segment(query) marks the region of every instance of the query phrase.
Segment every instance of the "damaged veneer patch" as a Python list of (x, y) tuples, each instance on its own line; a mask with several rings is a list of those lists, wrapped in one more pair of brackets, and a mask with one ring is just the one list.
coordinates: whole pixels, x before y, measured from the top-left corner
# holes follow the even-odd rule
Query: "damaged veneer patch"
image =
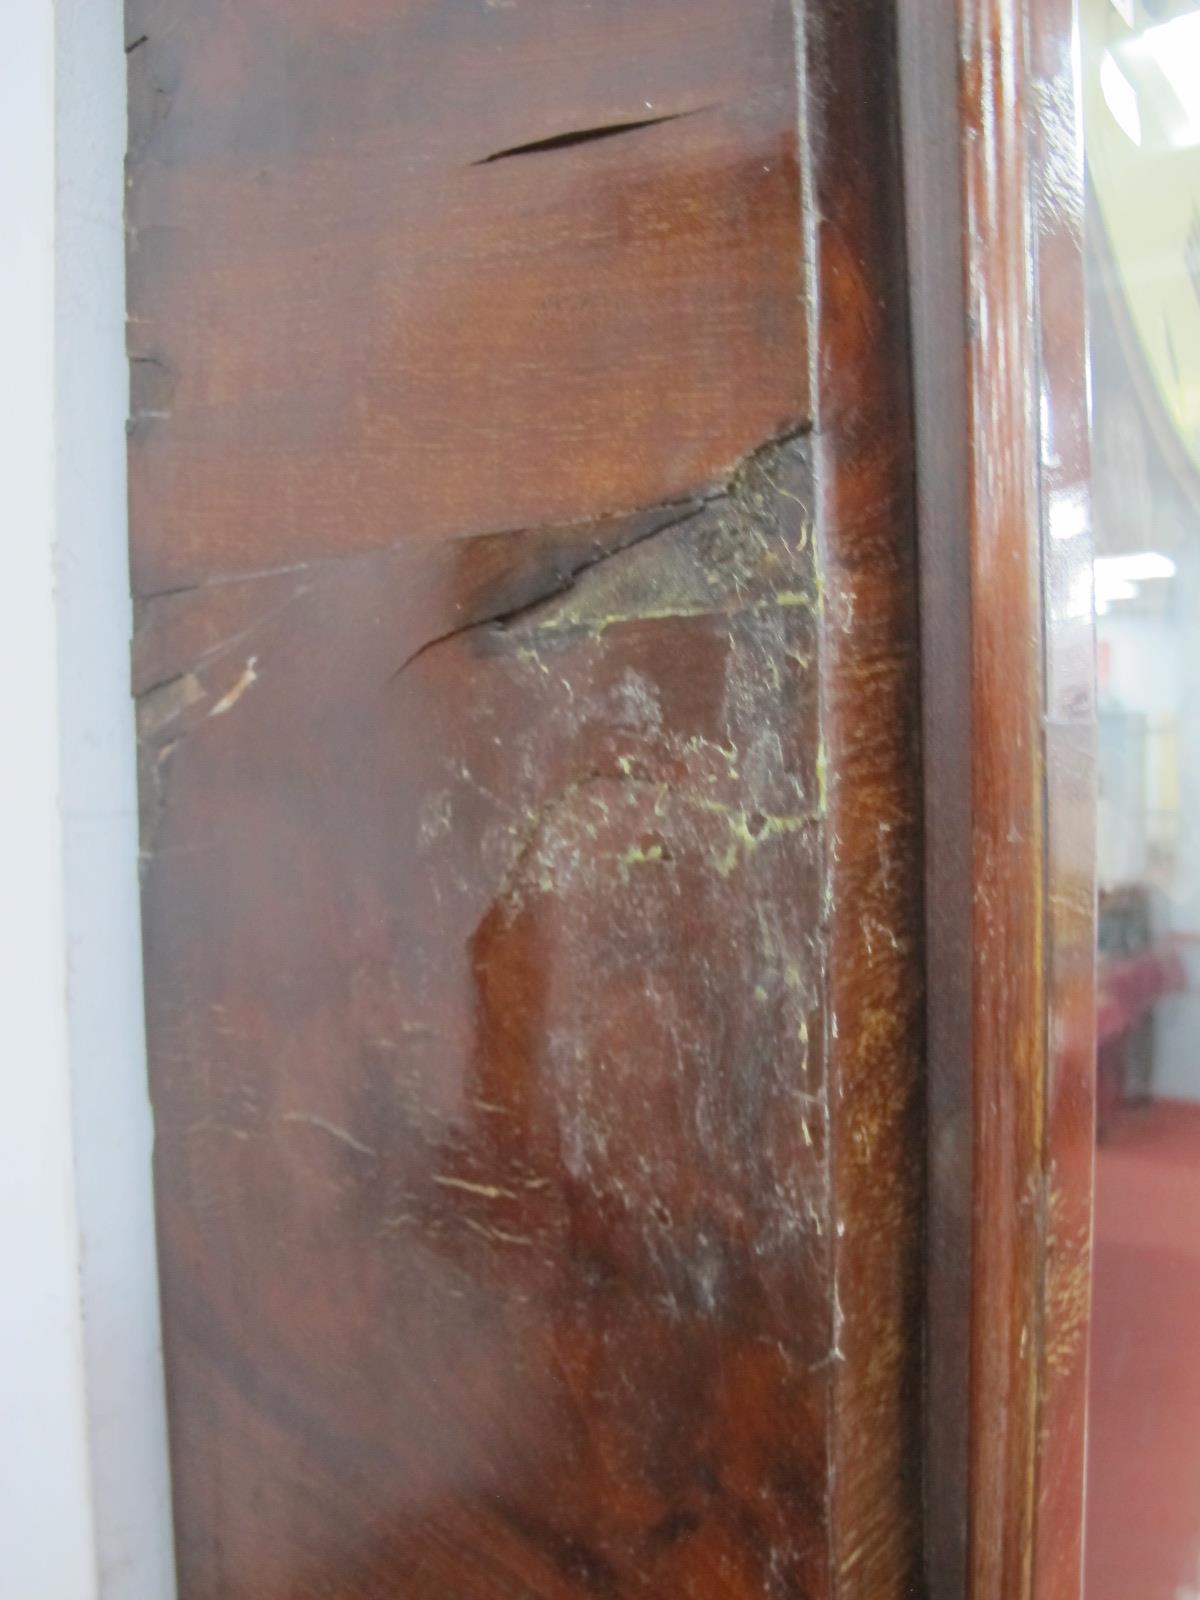
[[(816, 666), (821, 609), (806, 437), (770, 443), (703, 494), (638, 516), (300, 567), (142, 602), (139, 624), (149, 1018), (165, 1228), (187, 1270), (167, 1270), (166, 1301), (180, 1326), (201, 1294), (227, 1371), (268, 1362), (273, 1386), (303, 1397), (309, 1431), (353, 1425), (356, 1459), (370, 1460), (369, 1514), (417, 1503), (435, 1523), (467, 1493), (474, 1518), (455, 1547), (469, 1549), (493, 1503), (476, 1495), (464, 1465), (537, 1421), (519, 1502), (539, 1505), (559, 1541), (580, 1522), (616, 1585), (653, 1568), (658, 1593), (687, 1592), (695, 1545), (646, 1539), (679, 1498), (765, 1594), (781, 1566), (810, 1578), (807, 1551), (823, 1549), (822, 1500), (798, 1505), (785, 1472), (757, 1471), (753, 1503), (715, 1478), (694, 1487), (696, 1463), (757, 1428), (762, 1447), (810, 1434), (834, 1366), (825, 1057), (824, 805)], [(455, 1398), (464, 1371), (488, 1405), (463, 1409)], [(310, 1334), (314, 1275), (322, 1282), (321, 1340)], [(182, 1247), (209, 1237), (220, 1214), (219, 1249)], [(452, 1439), (451, 1460), (426, 1445)]]

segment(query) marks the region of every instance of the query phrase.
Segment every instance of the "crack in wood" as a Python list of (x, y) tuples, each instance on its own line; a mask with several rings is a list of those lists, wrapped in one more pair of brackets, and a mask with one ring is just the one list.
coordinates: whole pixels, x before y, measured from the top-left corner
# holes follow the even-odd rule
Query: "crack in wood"
[(604, 141), (686, 119), (717, 109), (713, 104), (688, 110), (568, 131), (506, 147), (473, 162), (472, 166), (484, 166), (521, 156), (552, 152)]

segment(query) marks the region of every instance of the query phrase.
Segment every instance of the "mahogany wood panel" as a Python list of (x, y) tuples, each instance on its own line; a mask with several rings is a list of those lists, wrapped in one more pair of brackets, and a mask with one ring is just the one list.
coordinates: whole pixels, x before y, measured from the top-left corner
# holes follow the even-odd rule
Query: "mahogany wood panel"
[(540, 1600), (910, 1596), (920, 1583), (922, 1106), (919, 771), (912, 448), (894, 47), (890, 6), (751, 0), (461, 0), (130, 0), (130, 469), (143, 812), (145, 961), (176, 1526), (182, 1600)]
[[(338, 554), (573, 520), (687, 494), (809, 415), (797, 191), (795, 29), (787, 0), (490, 4), (483, 0), (250, 0), (233, 7), (184, 0), (129, 0), (132, 104), (129, 266), (135, 387), (131, 484), (135, 577), (143, 591)], [(505, 151), (592, 131), (615, 135), (499, 160)]]
[(1081, 250), (1082, 184), (1070, 0), (1042, 6), (985, 0), (925, 0), (900, 12), (919, 474), (929, 983), (928, 1470), (928, 1575), (933, 1600), (1077, 1597), (1080, 1591), (1094, 1060), (1094, 713)]
[(918, 677), (915, 634), (914, 470), (902, 196), (887, 175), (899, 167), (895, 20), (891, 4), (810, 6), (806, 43), (809, 94), (806, 102), (817, 304), (814, 459), (825, 623), (821, 681), (828, 798), (828, 1030), (832, 1077), (829, 1108), (834, 1220), (834, 1294), (839, 1354), (832, 1396), (833, 1592), (848, 1596), (917, 1595), (922, 1589), (921, 1359), (923, 1328), (921, 1241), (924, 1165), (922, 879), (914, 838), (921, 810)]

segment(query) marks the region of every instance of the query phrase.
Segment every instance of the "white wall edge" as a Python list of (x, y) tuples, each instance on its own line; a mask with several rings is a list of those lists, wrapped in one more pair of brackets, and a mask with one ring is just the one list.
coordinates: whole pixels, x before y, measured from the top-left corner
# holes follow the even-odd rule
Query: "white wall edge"
[(12, 244), (0, 253), (0, 319), (7, 358), (0, 381), (0, 443), (8, 564), (0, 590), (0, 685), (9, 764), (0, 793), (0, 1029), (0, 1258), (13, 1314), (0, 1318), (0, 1591), (29, 1600), (171, 1600), (174, 1590), (151, 1180), (152, 1127), (146, 1086), (137, 887), (135, 751), (129, 684), (130, 613), (126, 515), (123, 201), (126, 91), (122, 0), (26, 0), (14, 13), (0, 70), (0, 122), (11, 158), (0, 167), (0, 192)]
[(0, 65), (0, 138), (8, 154), (0, 169), (0, 201), (7, 237), (0, 268), (0, 490), (4, 505), (4, 581), (0, 585), (0, 726), (4, 728), (6, 769), (0, 795), (0, 1264), (7, 1297), (0, 1321), (0, 1538), (7, 1592), (47, 1600), (92, 1600), (97, 1593), (87, 1437), (65, 995), (66, 950), (58, 760), (57, 627), (53, 564), (55, 527), (55, 15), (51, 0), (30, 0), (11, 17)]

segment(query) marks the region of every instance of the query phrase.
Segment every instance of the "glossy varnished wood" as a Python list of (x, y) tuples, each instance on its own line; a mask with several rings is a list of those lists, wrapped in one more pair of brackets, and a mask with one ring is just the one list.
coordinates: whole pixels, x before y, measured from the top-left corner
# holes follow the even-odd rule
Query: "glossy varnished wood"
[(924, 1158), (922, 881), (915, 842), (920, 816), (914, 490), (903, 210), (900, 191), (895, 19), (892, 5), (871, 2), (809, 7), (805, 46), (815, 301), (814, 460), (824, 597), (821, 691), (827, 777), (828, 1031), (836, 1321), (839, 1356), (832, 1392), (833, 1591), (846, 1596), (910, 1596), (921, 1591), (921, 1241)]
[(142, 774), (147, 997), (177, 1535), (183, 1600), (657, 1597), (907, 1596), (920, 1566), (921, 981), (914, 534), (896, 91), (889, 6), (705, 0), (603, 5), (131, 0), (131, 482)]
[(929, 1), (902, 12), (904, 107), (918, 429), (929, 947), (928, 1571), (934, 1597), (1076, 1596), (1080, 1587), (1093, 1056), (1093, 706), (1083, 318), (1081, 149), (1075, 98), (1072, 7)]

